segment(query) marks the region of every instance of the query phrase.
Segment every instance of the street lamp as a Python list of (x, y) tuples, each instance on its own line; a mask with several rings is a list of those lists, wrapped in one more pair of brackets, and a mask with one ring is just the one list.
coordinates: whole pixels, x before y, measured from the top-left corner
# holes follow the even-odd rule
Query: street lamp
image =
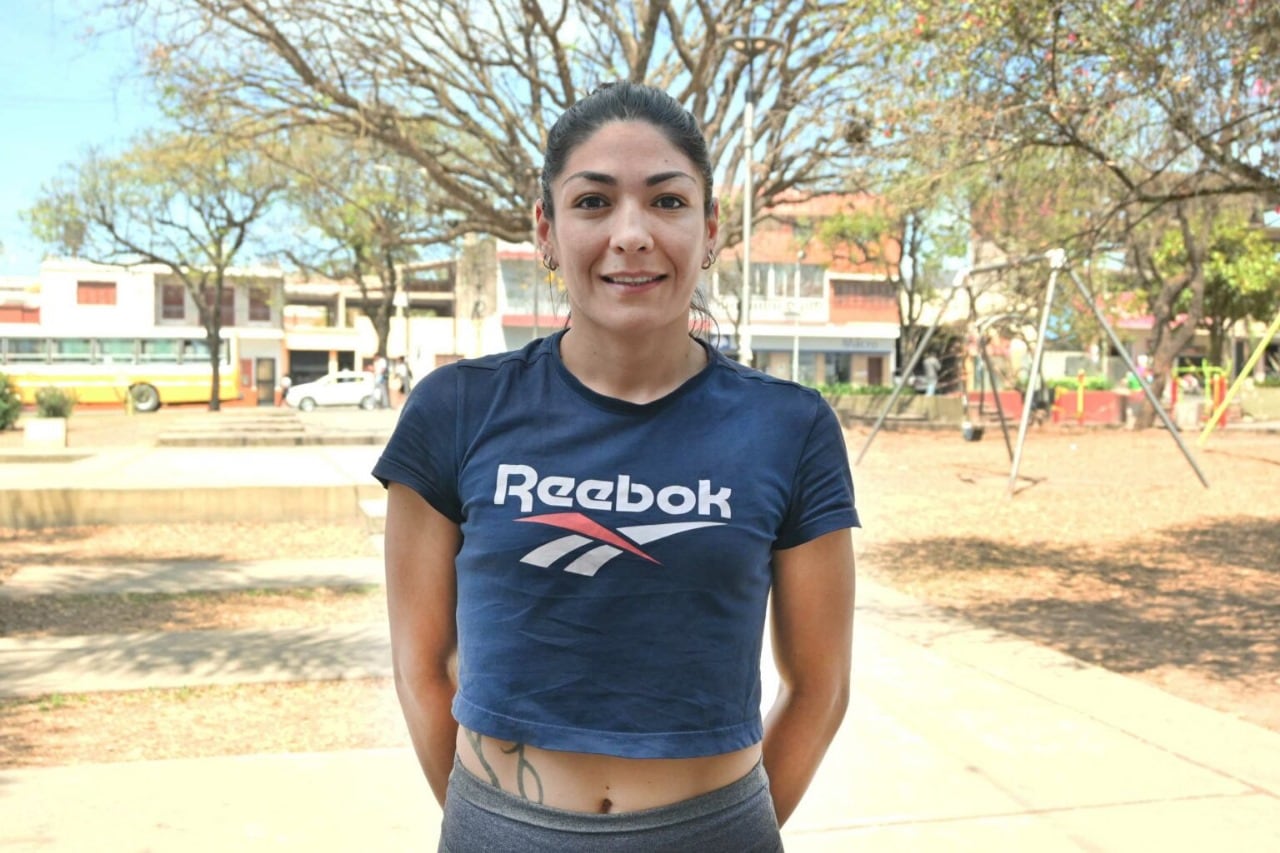
[(805, 256), (804, 250), (798, 250), (794, 277), (792, 310), (793, 318), (793, 343), (791, 373), (791, 379), (794, 383), (799, 381), (799, 335), (801, 263)]
[(411, 320), (408, 310), (410, 306), (406, 283), (400, 281), (393, 295), (392, 303), (396, 310), (396, 316), (401, 322), (404, 351), (404, 356), (406, 363), (412, 365), (411, 350), (411, 337), (410, 326)]
[(752, 207), (754, 191), (753, 182), (754, 110), (756, 96), (753, 73), (754, 56), (782, 44), (781, 40), (770, 37), (748, 35), (730, 37), (726, 42), (729, 48), (745, 53), (747, 58), (747, 90), (743, 118), (743, 136), (745, 171), (743, 213), (743, 292), (740, 297), (745, 299), (742, 326), (739, 332), (739, 362), (749, 366), (754, 359), (751, 347), (751, 260), (750, 255), (753, 212)]

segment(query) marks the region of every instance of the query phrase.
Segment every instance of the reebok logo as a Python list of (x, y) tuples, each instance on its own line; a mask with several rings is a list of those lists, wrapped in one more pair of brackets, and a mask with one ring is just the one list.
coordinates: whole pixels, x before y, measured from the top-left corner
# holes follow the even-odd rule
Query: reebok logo
[(577, 512), (567, 512), (525, 517), (516, 521), (541, 524), (569, 531), (570, 534), (548, 542), (523, 556), (521, 562), (547, 569), (557, 561), (598, 542), (564, 567), (564, 571), (590, 577), (609, 561), (626, 551), (656, 565), (661, 564), (637, 546), (691, 530), (707, 527), (721, 526), (724, 522), (682, 522), (621, 527), (616, 533)]
[[(546, 525), (567, 533), (525, 554), (520, 562), (546, 569), (560, 561), (572, 557), (563, 571), (592, 577), (609, 561), (626, 552), (656, 565), (661, 564), (639, 546), (692, 530), (723, 525), (731, 517), (730, 488), (714, 488), (710, 480), (698, 480), (696, 489), (679, 484), (655, 488), (632, 480), (630, 476), (622, 473), (613, 480), (585, 479), (554, 475), (543, 477), (529, 465), (500, 464), (497, 471), (494, 505), (504, 505), (509, 499), (517, 501), (521, 512), (533, 512), (536, 505), (567, 510), (523, 517), (516, 521)], [(577, 510), (641, 513), (656, 507), (660, 512), (674, 516), (696, 515), (721, 519), (625, 526), (613, 531)]]
[(634, 482), (627, 474), (619, 474), (615, 480), (586, 479), (579, 481), (572, 477), (551, 475), (543, 477), (531, 466), (515, 464), (499, 464), (497, 473), (494, 503), (501, 506), (510, 498), (518, 499), (521, 512), (532, 512), (536, 502), (548, 507), (568, 509), (576, 508), (620, 512), (644, 512), (655, 506), (662, 512), (671, 515), (715, 516), (726, 521), (731, 518), (730, 497), (733, 491), (728, 488), (714, 489), (710, 480), (698, 480), (696, 490), (684, 485), (671, 485), (656, 489), (645, 484)]

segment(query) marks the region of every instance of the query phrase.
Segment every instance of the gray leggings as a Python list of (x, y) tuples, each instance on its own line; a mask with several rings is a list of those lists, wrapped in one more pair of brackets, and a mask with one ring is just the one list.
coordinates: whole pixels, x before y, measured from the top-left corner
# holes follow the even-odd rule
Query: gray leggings
[(695, 850), (699, 853), (781, 853), (783, 847), (763, 765), (758, 763), (750, 773), (730, 785), (675, 804), (641, 811), (600, 814), (573, 812), (531, 803), (480, 780), (454, 760), (445, 802), (439, 853), (537, 853), (544, 850), (559, 853), (585, 853), (593, 851), (648, 853)]

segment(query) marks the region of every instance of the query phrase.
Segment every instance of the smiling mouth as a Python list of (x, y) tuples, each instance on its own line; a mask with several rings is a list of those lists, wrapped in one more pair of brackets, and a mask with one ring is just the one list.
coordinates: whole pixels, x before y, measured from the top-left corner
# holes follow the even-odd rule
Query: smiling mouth
[(612, 276), (606, 275), (602, 276), (603, 280), (608, 283), (629, 287), (638, 287), (654, 283), (665, 277), (663, 275), (620, 275)]

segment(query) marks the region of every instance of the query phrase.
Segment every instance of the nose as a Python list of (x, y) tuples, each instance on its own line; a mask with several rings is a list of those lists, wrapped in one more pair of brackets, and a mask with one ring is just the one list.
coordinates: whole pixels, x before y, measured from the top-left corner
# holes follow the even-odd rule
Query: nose
[(617, 204), (615, 222), (611, 240), (611, 249), (621, 253), (631, 253), (648, 251), (653, 245), (653, 240), (644, 206), (630, 201)]

